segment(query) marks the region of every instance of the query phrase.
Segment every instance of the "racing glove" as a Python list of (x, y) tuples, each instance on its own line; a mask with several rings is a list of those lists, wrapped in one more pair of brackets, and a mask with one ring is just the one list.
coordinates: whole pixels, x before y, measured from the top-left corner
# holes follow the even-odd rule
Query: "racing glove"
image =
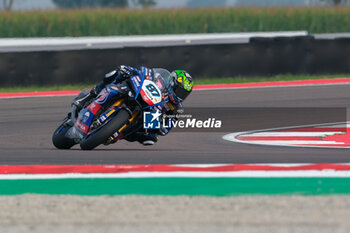
[(131, 67), (123, 65), (121, 65), (116, 69), (106, 74), (103, 81), (106, 85), (112, 83), (112, 82), (117, 83), (119, 83), (131, 77), (135, 74), (136, 74), (136, 71)]
[(121, 65), (119, 68), (118, 75), (124, 80), (131, 77), (135, 74), (136, 74), (136, 73), (133, 68), (129, 66)]

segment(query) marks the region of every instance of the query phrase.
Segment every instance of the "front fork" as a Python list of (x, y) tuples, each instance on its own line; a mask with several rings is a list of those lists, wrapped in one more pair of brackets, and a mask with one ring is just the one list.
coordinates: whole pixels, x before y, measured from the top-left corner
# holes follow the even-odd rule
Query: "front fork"
[[(139, 114), (139, 110), (138, 112), (137, 110), (132, 113), (131, 112), (131, 116), (129, 119), (127, 123), (126, 123), (110, 137), (106, 144), (114, 143), (118, 140), (124, 137), (124, 136), (123, 132), (133, 123), (138, 116)], [(103, 116), (103, 118), (108, 115), (109, 116), (116, 112), (117, 111), (121, 108), (125, 101), (125, 99), (122, 99), (115, 102), (107, 112), (100, 116)]]

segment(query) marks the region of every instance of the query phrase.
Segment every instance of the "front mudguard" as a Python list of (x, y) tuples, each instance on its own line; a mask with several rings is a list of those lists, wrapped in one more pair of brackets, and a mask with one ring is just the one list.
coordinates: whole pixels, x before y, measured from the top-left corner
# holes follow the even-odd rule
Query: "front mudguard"
[(69, 149), (76, 144), (77, 144), (76, 141), (68, 136), (68, 132), (70, 131), (73, 124), (71, 120), (69, 114), (68, 116), (64, 121), (54, 132), (52, 137), (52, 141), (54, 145), (57, 149)]

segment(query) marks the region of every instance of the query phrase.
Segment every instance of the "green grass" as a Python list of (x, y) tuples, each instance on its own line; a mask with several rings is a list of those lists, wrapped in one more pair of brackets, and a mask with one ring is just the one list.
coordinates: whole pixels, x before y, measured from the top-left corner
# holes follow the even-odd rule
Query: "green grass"
[(50, 91), (69, 90), (81, 90), (85, 88), (90, 88), (94, 86), (94, 84), (77, 84), (76, 85), (72, 85), (52, 86), (23, 86), (5, 87), (1, 87), (0, 89), (0, 93), (13, 92), (31, 92)]
[[(247, 78), (243, 77), (213, 78), (201, 78), (195, 79), (195, 85), (206, 84), (215, 84), (236, 83), (245, 83), (258, 82), (281, 81), (301, 80), (314, 79), (339, 78), (350, 77), (350, 74), (321, 75), (290, 75), (281, 75), (269, 77), (251, 77)], [(0, 88), (0, 93), (13, 92), (24, 92), (47, 91), (70, 90), (81, 90), (85, 88), (91, 88), (96, 84), (72, 84), (74, 85), (51, 86), (31, 86), (3, 87)]]
[(341, 7), (318, 7), (310, 8), (306, 7), (294, 8), (290, 7), (278, 8), (235, 8), (181, 9), (159, 10), (151, 9), (141, 10), (119, 9), (91, 9), (69, 10), (39, 11), (16, 11), (10, 12), (0, 11), (0, 37), (39, 37), (92, 36), (125, 35), (166, 34), (203, 33), (240, 32), (304, 30), (313, 33), (350, 32), (350, 7)]
[(350, 74), (346, 74), (324, 75), (300, 75), (294, 76), (296, 75), (285, 74), (287, 75), (280, 75), (269, 77), (239, 77), (217, 78), (211, 78), (195, 79), (195, 84), (221, 84), (238, 83), (242, 83), (261, 82), (282, 81), (302, 80), (315, 79), (339, 78), (350, 77)]

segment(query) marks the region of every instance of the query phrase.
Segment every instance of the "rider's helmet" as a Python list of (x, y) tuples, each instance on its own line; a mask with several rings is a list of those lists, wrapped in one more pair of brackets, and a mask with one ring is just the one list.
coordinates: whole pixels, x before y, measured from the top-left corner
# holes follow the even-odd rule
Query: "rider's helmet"
[(186, 98), (191, 92), (193, 87), (193, 80), (189, 73), (183, 70), (175, 70), (171, 73), (170, 78), (170, 80), (169, 97), (172, 102), (176, 104), (183, 102)]

